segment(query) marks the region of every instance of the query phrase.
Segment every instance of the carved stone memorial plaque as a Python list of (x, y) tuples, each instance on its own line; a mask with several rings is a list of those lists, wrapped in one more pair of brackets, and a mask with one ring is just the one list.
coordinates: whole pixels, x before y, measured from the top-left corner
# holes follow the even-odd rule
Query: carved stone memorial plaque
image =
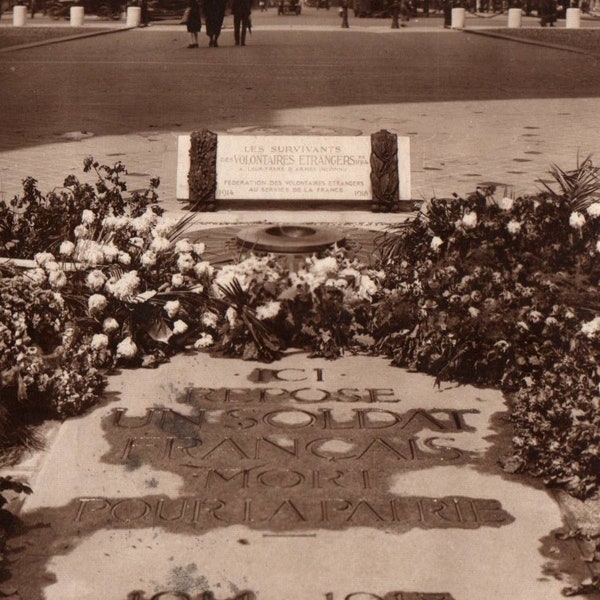
[(503, 473), (496, 464), (510, 433), (505, 402), (500, 392), (457, 386), (434, 387), (432, 378), (389, 366), (385, 360), (356, 356), (330, 362), (294, 354), (268, 365), (200, 355), (180, 356), (150, 372), (125, 371), (112, 379), (105, 403), (83, 417), (62, 424), (31, 482), (35, 490), (22, 507), (23, 532), (15, 559), (15, 582), (23, 599), (65, 600), (243, 600), (559, 600), (564, 584), (551, 574), (568, 558), (550, 533), (564, 525), (559, 507), (545, 490), (520, 476)]
[(375, 201), (381, 210), (393, 210), (395, 202), (411, 200), (410, 167), (410, 139), (382, 132), (369, 136), (337, 136), (217, 135), (204, 131), (179, 137), (177, 188), (178, 199), (211, 204), (223, 200), (302, 201)]

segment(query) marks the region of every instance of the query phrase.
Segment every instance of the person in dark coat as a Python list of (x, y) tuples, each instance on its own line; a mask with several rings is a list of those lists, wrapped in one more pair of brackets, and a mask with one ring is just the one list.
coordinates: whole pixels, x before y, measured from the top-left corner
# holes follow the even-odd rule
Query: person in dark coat
[(186, 11), (188, 13), (186, 22), (185, 22), (187, 30), (190, 34), (190, 43), (187, 48), (198, 48), (198, 34), (201, 29), (201, 14), (198, 0), (188, 0)]
[(552, 28), (557, 19), (557, 0), (540, 0), (540, 6), (539, 10), (540, 14), (540, 23), (542, 27), (544, 27), (549, 24)]
[(206, 28), (206, 35), (210, 38), (209, 47), (218, 47), (218, 39), (222, 29), (225, 12), (226, 0), (204, 0), (203, 4)]
[(245, 46), (246, 34), (249, 29), (250, 31), (251, 23), (250, 19), (251, 11), (251, 0), (232, 0), (232, 4), (231, 6), (234, 19), (234, 34), (235, 44)]

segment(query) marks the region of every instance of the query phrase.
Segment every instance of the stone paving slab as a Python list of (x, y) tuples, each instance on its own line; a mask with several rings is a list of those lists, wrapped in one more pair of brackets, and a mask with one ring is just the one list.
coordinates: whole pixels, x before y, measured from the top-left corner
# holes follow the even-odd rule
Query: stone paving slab
[(18, 549), (13, 584), (22, 599), (71, 600), (164, 600), (197, 598), (210, 589), (219, 600), (252, 591), (258, 600), (482, 600), (558, 600), (569, 579), (558, 572), (567, 565), (582, 565), (572, 542), (555, 540), (553, 533), (566, 525), (556, 502), (539, 484), (501, 471), (497, 464), (510, 434), (505, 401), (499, 392), (451, 385), (434, 388), (432, 378), (391, 367), (382, 359), (356, 356), (332, 362), (292, 354), (269, 365), (199, 355), (181, 356), (153, 371), (125, 371), (111, 379), (105, 402), (86, 416), (63, 423), (32, 481), (35, 492), (23, 504), (24, 535), (11, 543)]

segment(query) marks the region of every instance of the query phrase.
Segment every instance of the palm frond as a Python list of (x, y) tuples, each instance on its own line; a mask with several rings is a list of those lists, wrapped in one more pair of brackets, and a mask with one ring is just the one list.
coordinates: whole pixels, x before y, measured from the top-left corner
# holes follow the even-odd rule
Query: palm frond
[(182, 236), (185, 231), (187, 231), (191, 224), (196, 218), (196, 213), (192, 212), (190, 214), (180, 218), (168, 235), (167, 237), (171, 243), (175, 241)]
[(597, 201), (597, 196), (600, 191), (600, 168), (593, 166), (590, 154), (574, 169), (567, 172), (556, 165), (552, 164), (549, 172), (560, 188), (559, 194), (545, 182), (541, 182), (546, 189), (555, 198), (562, 197), (566, 200), (573, 211), (579, 211), (583, 210), (592, 203)]

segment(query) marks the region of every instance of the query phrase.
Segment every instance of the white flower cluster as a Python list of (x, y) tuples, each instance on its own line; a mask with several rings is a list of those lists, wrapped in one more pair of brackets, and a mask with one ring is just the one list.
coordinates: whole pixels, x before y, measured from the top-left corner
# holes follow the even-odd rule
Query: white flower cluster
[(279, 314), (281, 307), (281, 302), (275, 301), (270, 301), (263, 305), (257, 307), (256, 312), (256, 317), (260, 320), (266, 320), (271, 319), (275, 317)]
[[(236, 264), (226, 265), (217, 272), (214, 278), (212, 290), (217, 297), (222, 297), (222, 293), (219, 286), (228, 287), (234, 280), (238, 281), (243, 289), (248, 289), (253, 282), (275, 282), (281, 279), (283, 272), (280, 266), (270, 256), (262, 257), (257, 257), (253, 255)], [(203, 272), (210, 266), (201, 262)]]
[(594, 319), (588, 322), (584, 323), (581, 327), (581, 332), (589, 338), (595, 337), (600, 331), (600, 317), (595, 317)]
[(586, 221), (585, 216), (579, 212), (575, 211), (570, 214), (569, 220), (569, 225), (576, 229), (581, 229), (585, 225)]
[(125, 301), (130, 301), (139, 293), (140, 279), (136, 270), (128, 271), (120, 277), (113, 276), (106, 281), (105, 288), (107, 292), (118, 300)]

